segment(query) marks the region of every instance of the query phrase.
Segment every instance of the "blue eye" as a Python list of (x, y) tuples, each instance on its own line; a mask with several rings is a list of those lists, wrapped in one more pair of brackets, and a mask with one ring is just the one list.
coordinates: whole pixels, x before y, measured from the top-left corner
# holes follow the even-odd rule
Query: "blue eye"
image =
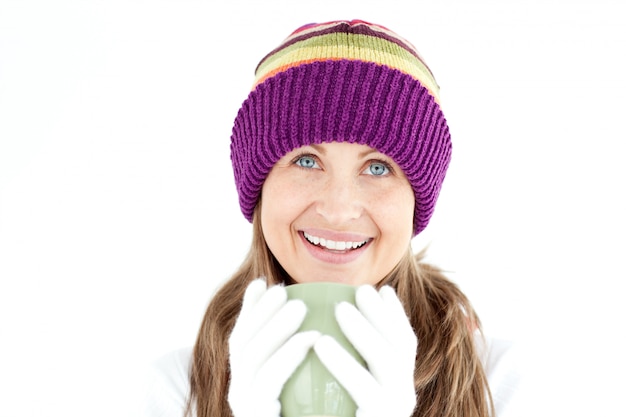
[(381, 176), (386, 175), (390, 173), (390, 169), (389, 168), (385, 163), (379, 162), (372, 162), (366, 170), (367, 173), (376, 176)]
[(296, 158), (298, 159), (294, 162), (299, 166), (305, 168), (318, 168), (317, 162), (316, 161), (314, 157), (306, 155)]

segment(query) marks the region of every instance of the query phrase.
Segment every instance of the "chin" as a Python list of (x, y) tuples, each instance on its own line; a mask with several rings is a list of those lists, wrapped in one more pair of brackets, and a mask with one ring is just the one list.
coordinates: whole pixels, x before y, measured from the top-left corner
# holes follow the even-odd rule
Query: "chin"
[(356, 279), (348, 273), (344, 274), (338, 273), (333, 273), (320, 276), (303, 278), (293, 278), (294, 283), (303, 283), (324, 282), (337, 283), (353, 285), (361, 285), (366, 283), (361, 280)]

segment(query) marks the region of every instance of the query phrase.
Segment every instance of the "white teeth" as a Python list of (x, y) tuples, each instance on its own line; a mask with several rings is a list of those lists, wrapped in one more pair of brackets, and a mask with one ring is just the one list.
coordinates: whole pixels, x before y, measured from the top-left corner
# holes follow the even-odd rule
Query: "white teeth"
[(315, 236), (309, 235), (308, 233), (304, 233), (304, 237), (312, 244), (321, 246), (331, 250), (345, 250), (356, 249), (364, 245), (368, 241), (366, 240), (361, 242), (339, 241), (335, 241), (329, 240)]

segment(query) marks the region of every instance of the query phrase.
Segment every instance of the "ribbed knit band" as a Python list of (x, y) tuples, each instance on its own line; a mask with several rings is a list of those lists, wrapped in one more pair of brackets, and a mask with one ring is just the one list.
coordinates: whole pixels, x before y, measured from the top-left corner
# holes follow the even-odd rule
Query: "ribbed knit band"
[(407, 41), (385, 28), (360, 21), (342, 21), (302, 27), (295, 32), (260, 62), (253, 90), (243, 104), (235, 120), (231, 138), (231, 156), (241, 209), (245, 217), (251, 222), (263, 183), (274, 164), (288, 152), (305, 145), (332, 141), (357, 143), (367, 145), (392, 158), (401, 168), (411, 184), (415, 194), (414, 234), (421, 232), (430, 221), (450, 159), (451, 145), (448, 127), (438, 102), (438, 87), (430, 71), (414, 48)]

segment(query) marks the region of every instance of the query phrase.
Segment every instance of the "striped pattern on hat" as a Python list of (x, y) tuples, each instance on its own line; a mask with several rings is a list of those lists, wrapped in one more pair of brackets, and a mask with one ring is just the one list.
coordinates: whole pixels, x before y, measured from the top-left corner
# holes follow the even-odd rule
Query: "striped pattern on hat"
[(432, 215), (451, 156), (451, 144), (448, 126), (439, 104), (439, 88), (430, 70), (416, 49), (409, 42), (385, 27), (357, 20), (306, 25), (295, 31), (276, 48), (263, 58), (257, 67), (252, 90), (240, 109), (234, 123), (231, 139), (231, 156), (241, 209), (250, 222), (265, 179), (276, 161), (292, 150), (308, 144), (336, 141), (345, 141), (367, 145), (392, 158), (403, 170), (415, 193), (414, 235), (424, 229)]
[[(304, 26), (296, 30), (278, 47), (261, 60), (256, 70), (256, 76), (253, 88), (267, 79), (290, 68), (317, 61), (336, 60), (367, 60), (374, 63), (398, 70), (411, 76), (418, 81), (439, 101), (439, 88), (431, 72), (415, 47), (409, 42), (398, 35), (382, 26), (354, 20), (350, 22), (338, 21), (321, 24), (313, 24)], [(350, 32), (346, 31), (346, 25), (350, 25)]]

